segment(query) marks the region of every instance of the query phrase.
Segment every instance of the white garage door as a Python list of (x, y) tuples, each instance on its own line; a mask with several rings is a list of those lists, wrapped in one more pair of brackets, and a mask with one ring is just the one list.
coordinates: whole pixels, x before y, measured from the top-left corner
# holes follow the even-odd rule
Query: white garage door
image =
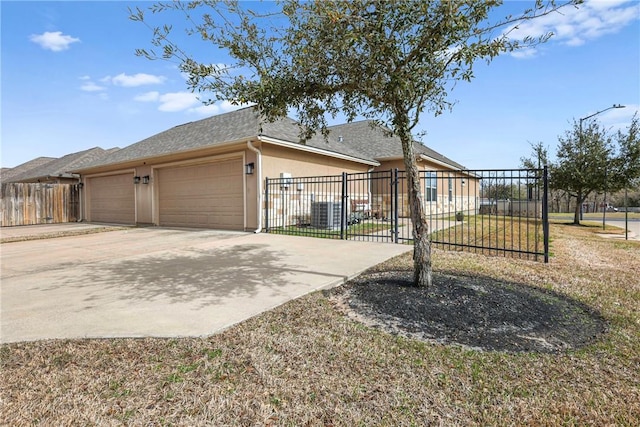
[(135, 224), (135, 190), (132, 173), (122, 174), (89, 178), (87, 180), (87, 185), (89, 190), (88, 211), (88, 217), (90, 221), (123, 224)]
[(241, 159), (233, 159), (198, 165), (160, 169), (156, 171), (156, 182), (158, 186), (159, 222), (161, 226), (172, 226), (240, 230), (244, 229), (243, 167)]

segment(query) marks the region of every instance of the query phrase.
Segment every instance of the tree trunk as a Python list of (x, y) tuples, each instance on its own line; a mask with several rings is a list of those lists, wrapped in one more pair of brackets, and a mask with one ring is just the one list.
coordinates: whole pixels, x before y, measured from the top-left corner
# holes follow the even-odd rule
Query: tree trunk
[(582, 192), (580, 191), (579, 191), (576, 196), (576, 208), (574, 214), (574, 219), (573, 224), (576, 225), (580, 225), (580, 214), (583, 202), (585, 197), (582, 196)]
[(410, 212), (413, 229), (414, 250), (413, 254), (414, 266), (414, 286), (419, 287), (430, 287), (432, 283), (431, 244), (429, 239), (428, 226), (424, 216), (418, 169), (415, 158), (413, 146), (413, 140), (409, 131), (405, 129), (398, 129), (398, 133), (402, 143)]

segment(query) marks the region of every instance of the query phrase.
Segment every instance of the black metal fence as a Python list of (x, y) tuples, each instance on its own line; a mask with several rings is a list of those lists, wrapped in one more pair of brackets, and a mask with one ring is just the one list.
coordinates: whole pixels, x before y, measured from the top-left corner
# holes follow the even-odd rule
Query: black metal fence
[[(444, 249), (473, 251), (486, 254), (548, 260), (548, 210), (547, 205), (548, 177), (546, 169), (422, 171), (420, 177), (422, 204), (431, 235), (432, 244)], [(311, 177), (284, 177), (265, 180), (265, 209), (264, 228), (266, 232), (327, 238), (402, 243), (411, 243), (413, 239), (413, 228), (410, 215), (405, 172), (397, 170)]]

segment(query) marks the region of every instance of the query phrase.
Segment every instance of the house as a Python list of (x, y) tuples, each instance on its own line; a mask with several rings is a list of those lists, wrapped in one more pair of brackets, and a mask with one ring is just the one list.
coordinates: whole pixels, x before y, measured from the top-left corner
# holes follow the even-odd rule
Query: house
[[(272, 123), (264, 121), (253, 106), (231, 112), (177, 126), (119, 150), (97, 161), (73, 170), (82, 176), (84, 218), (91, 222), (246, 230), (260, 229), (264, 210), (263, 185), (265, 178), (323, 176), (403, 168), (400, 140), (368, 121), (332, 126), (328, 138), (316, 136), (304, 142), (300, 142), (298, 122), (286, 117)], [(422, 145), (415, 143), (420, 170), (448, 170), (455, 175), (462, 166)]]
[(17, 167), (12, 169), (7, 175), (3, 174), (2, 182), (36, 183), (61, 184), (74, 184), (80, 182), (80, 176), (70, 171), (89, 163), (94, 163), (109, 154), (118, 150), (120, 148), (113, 148), (109, 150), (105, 150), (99, 147), (89, 149), (66, 155), (60, 158), (40, 157)]
[(2, 183), (9, 182), (13, 182), (12, 178), (19, 175), (24, 174), (32, 170), (42, 166), (56, 159), (52, 157), (39, 157), (24, 163), (12, 168), (3, 168), (0, 175), (0, 180)]

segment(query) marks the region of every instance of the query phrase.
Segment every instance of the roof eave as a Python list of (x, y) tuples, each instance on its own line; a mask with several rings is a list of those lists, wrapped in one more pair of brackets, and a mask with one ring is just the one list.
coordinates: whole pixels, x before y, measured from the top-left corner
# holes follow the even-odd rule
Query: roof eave
[(106, 163), (87, 167), (80, 169), (75, 169), (72, 173), (86, 174), (89, 172), (107, 168), (110, 169), (116, 169), (120, 167), (128, 167), (134, 164), (142, 162), (147, 162), (155, 159), (177, 155), (187, 155), (190, 153), (196, 153), (200, 151), (208, 150), (240, 144), (246, 144), (246, 141), (256, 138), (254, 137), (245, 137), (240, 139), (219, 144), (208, 145), (186, 150), (172, 152), (163, 154), (159, 154), (131, 159), (123, 160), (111, 163)]
[(450, 168), (459, 169), (457, 166), (446, 162), (444, 162), (435, 158), (424, 154), (420, 154), (419, 157), (424, 160), (443, 166)]

